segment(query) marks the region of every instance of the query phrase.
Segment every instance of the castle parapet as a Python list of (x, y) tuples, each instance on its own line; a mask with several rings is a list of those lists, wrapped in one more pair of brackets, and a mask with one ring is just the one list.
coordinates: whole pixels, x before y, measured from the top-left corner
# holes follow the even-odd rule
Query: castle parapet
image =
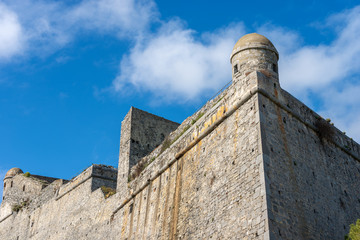
[(179, 126), (179, 124), (161, 117), (149, 113), (133, 107), (130, 110), (122, 122), (121, 131), (120, 147), (118, 171), (118, 182), (117, 191), (124, 195), (127, 190), (127, 186), (130, 170), (133, 166), (137, 164), (139, 160), (150, 153), (164, 141), (167, 136)]
[(93, 164), (77, 176), (61, 187), (58, 192), (56, 199), (57, 200), (61, 198), (86, 182), (90, 186), (88, 190), (89, 194), (99, 188), (103, 186), (113, 188), (111, 189), (116, 189), (117, 169), (110, 166)]

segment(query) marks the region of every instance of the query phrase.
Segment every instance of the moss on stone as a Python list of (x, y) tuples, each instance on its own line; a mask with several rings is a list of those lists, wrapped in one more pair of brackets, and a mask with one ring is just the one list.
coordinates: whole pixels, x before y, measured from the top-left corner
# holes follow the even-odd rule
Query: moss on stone
[(105, 198), (106, 199), (115, 194), (116, 192), (115, 190), (110, 187), (102, 186), (101, 185), (101, 189), (104, 194)]
[(12, 206), (12, 211), (15, 212), (19, 212), (22, 208), (22, 206), (18, 204), (16, 204)]
[(191, 124), (194, 125), (204, 114), (205, 113), (201, 112), (192, 120)]
[(24, 201), (23, 200), (20, 204), (16, 204), (12, 206), (12, 211), (14, 212), (18, 212), (29, 205), (30, 201), (28, 200)]

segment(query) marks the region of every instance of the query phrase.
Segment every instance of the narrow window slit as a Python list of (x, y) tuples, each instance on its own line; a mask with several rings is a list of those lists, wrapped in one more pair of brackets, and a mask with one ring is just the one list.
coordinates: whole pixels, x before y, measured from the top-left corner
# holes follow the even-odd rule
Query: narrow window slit
[(238, 71), (239, 73), (238, 65), (236, 65), (238, 64), (234, 65), (234, 73), (235, 75)]

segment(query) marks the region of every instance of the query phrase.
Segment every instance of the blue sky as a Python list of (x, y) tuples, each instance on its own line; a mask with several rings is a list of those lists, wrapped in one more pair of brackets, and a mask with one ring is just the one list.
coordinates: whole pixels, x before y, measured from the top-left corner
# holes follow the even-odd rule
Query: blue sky
[(257, 32), (266, 36), (273, 42), (280, 54), (279, 70), (281, 86), (326, 118), (331, 118), (337, 127), (359, 142), (360, 138), (360, 16), (360, 6), (357, 1), (345, 0), (323, 1), (206, 1), (96, 0), (70, 1), (0, 0), (0, 179), (11, 167), (19, 167), (29, 173), (68, 179), (74, 176), (93, 163), (109, 164), (117, 167), (121, 122), (130, 107), (134, 106), (177, 122), (181, 122), (194, 112), (231, 79), (230, 53), (237, 39), (246, 33)]

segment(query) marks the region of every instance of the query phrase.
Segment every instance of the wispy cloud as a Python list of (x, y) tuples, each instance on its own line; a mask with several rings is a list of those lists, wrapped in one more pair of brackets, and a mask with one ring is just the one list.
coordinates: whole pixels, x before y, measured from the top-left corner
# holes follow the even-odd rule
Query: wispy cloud
[(73, 41), (79, 34), (88, 33), (107, 34), (121, 38), (137, 38), (147, 31), (149, 24), (157, 19), (157, 14), (156, 5), (150, 0), (84, 0), (72, 5), (67, 5), (57, 1), (13, 0), (5, 0), (0, 6), (0, 24), (2, 35), (0, 35), (0, 43), (11, 43), (10, 48), (9, 45), (0, 44), (7, 47), (0, 48), (0, 58), (8, 60), (20, 52), (24, 55), (35, 55), (46, 56), (60, 49)]
[(157, 18), (157, 12), (155, 3), (149, 0), (142, 0), (144, 1), (134, 0), (85, 0), (68, 11), (68, 18), (71, 23), (75, 23), (82, 28), (104, 32), (115, 33), (122, 37), (129, 35), (132, 37), (135, 35), (140, 35), (148, 29), (149, 24)]
[[(264, 25), (258, 30), (270, 38), (278, 49), (280, 54), (280, 81), (285, 89), (296, 95), (304, 101), (305, 100), (311, 105), (320, 105), (319, 110), (324, 117), (332, 119), (336, 126), (345, 131), (353, 138), (360, 140), (360, 127), (358, 123), (360, 120), (360, 103), (359, 99), (360, 87), (360, 5), (354, 8), (331, 16), (323, 22), (323, 27), (332, 30), (335, 34), (335, 39), (328, 44), (310, 45), (303, 45), (303, 41), (298, 33), (276, 26)], [(310, 94), (317, 97), (309, 97)]]
[(210, 33), (205, 33), (198, 37), (194, 30), (186, 28), (184, 24), (178, 18), (164, 24), (157, 32), (138, 42), (128, 55), (123, 58), (120, 65), (120, 73), (114, 82), (115, 91), (126, 92), (134, 87), (140, 91), (150, 91), (158, 98), (168, 101), (174, 100), (179, 101), (196, 100), (200, 94), (203, 94), (210, 90), (213, 91), (219, 88), (231, 79), (231, 68), (229, 64), (229, 55), (237, 37), (245, 32), (242, 24), (233, 25)]
[(1, 28), (0, 35), (0, 60), (4, 60), (8, 59), (12, 56), (20, 53), (22, 49), (23, 45), (23, 37), (22, 28), (20, 23), (16, 14), (12, 11), (4, 4), (0, 2), (0, 24)]
[[(344, 81), (349, 76), (360, 73), (360, 40), (360, 6), (354, 8), (332, 16), (324, 22), (324, 26), (334, 31), (336, 38), (328, 45), (323, 44), (317, 45), (302, 45), (300, 37), (295, 33), (287, 32), (283, 30), (281, 31), (286, 34), (277, 34), (279, 28), (272, 31), (268, 29), (269, 35), (275, 35), (273, 40), (277, 46), (281, 46), (279, 50), (281, 55), (280, 62), (281, 66), (280, 73), (284, 86), (292, 91), (305, 91), (309, 89), (316, 90), (322, 89), (323, 87), (340, 81)], [(281, 49), (283, 42), (289, 42), (285, 50)]]
[[(350, 133), (353, 138), (360, 139), (360, 127), (357, 123), (360, 119), (360, 107), (357, 93), (360, 88), (360, 81), (353, 77), (359, 77), (360, 71), (360, 6), (333, 15), (324, 21), (323, 27), (332, 30), (336, 38), (328, 44), (310, 45), (305, 44), (300, 34), (295, 31), (278, 26), (267, 24), (261, 26), (256, 30), (272, 40), (280, 53), (280, 80), (284, 88), (312, 106), (320, 105), (319, 111), (326, 117), (333, 118), (338, 127)], [(122, 93), (134, 88), (140, 91), (149, 91), (156, 97), (168, 102), (172, 100), (181, 101), (196, 100), (198, 96), (203, 95), (209, 90), (217, 89), (230, 78), (229, 55), (236, 40), (245, 33), (245, 27), (241, 24), (204, 34), (198, 37), (195, 31), (186, 27), (178, 20), (173, 20), (162, 25), (158, 32), (138, 41), (134, 48), (121, 61), (119, 74), (113, 83), (114, 89)], [(311, 98), (309, 94), (315, 94), (317, 98)]]
[[(206, 33), (199, 33), (189, 28), (179, 19), (172, 19), (166, 22), (161, 22), (156, 5), (153, 0), (84, 0), (71, 4), (64, 4), (58, 1), (51, 2), (42, 0), (5, 0), (0, 5), (0, 27), (7, 30), (0, 33), (0, 61), (9, 61), (13, 56), (24, 55), (48, 55), (65, 46), (84, 33), (108, 34), (122, 39), (126, 38), (133, 43), (131, 50), (123, 57), (119, 66), (119, 73), (113, 82), (113, 91), (123, 93), (132, 90), (150, 92), (157, 100), (169, 102), (174, 101), (180, 102), (193, 101), (200, 96), (219, 88), (229, 80), (231, 76), (229, 57), (232, 48), (236, 40), (246, 32), (242, 23), (232, 25)], [(298, 32), (281, 27), (267, 24), (260, 27), (256, 30), (270, 38), (280, 52), (280, 80), (283, 87), (311, 105), (317, 105), (313, 102), (319, 100), (322, 104), (318, 110), (330, 117), (355, 138), (360, 140), (360, 127), (356, 124), (360, 117), (355, 113), (360, 111), (355, 89), (359, 89), (360, 83), (354, 76), (360, 77), (360, 6), (353, 8), (331, 16), (323, 21), (322, 26), (333, 31), (335, 39), (326, 44), (306, 45)], [(316, 100), (309, 97), (309, 93), (317, 95)]]
[(360, 82), (359, 80), (355, 83), (346, 82), (341, 86), (330, 86), (326, 88), (326, 91), (319, 91), (319, 94), (322, 99), (324, 103), (322, 108), (320, 112), (321, 115), (331, 119), (337, 127), (343, 131), (346, 131), (347, 134), (355, 139), (359, 142), (360, 140), (360, 128), (359, 124), (360, 120)]

